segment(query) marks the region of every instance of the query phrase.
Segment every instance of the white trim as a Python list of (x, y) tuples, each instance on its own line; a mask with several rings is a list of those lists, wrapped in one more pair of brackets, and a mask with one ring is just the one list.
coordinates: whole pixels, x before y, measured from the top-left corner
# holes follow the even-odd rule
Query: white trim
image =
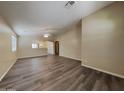
[(13, 61), (15, 62), (12, 62), (12, 63), (6, 71), (0, 78), (0, 81), (2, 81), (2, 80), (12, 67), (16, 62), (17, 60), (17, 59)]
[(46, 54), (42, 55), (30, 56), (20, 57), (17, 59), (29, 58), (38, 57), (47, 56), (49, 54), (44, 55)]
[(61, 56), (61, 55), (59, 56), (64, 57), (76, 60), (81, 61), (81, 59), (71, 57), (65, 56)]
[(102, 72), (115, 76), (119, 77), (124, 79), (124, 76), (122, 75), (121, 75), (111, 72), (99, 69), (99, 68), (94, 67), (82, 64), (80, 65), (82, 66), (96, 70)]

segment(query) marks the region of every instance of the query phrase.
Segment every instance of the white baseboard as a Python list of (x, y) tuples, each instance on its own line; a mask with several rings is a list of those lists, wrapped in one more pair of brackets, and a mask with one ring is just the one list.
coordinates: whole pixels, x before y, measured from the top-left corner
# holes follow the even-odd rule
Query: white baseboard
[(115, 76), (119, 77), (124, 79), (124, 76), (122, 75), (117, 74), (112, 72), (107, 71), (97, 68), (90, 66), (82, 64), (81, 63), (82, 66), (96, 70), (102, 72)]
[(81, 59), (71, 57), (65, 56), (63, 56), (59, 55), (62, 57), (68, 58), (76, 60), (81, 61)]
[(30, 56), (20, 57), (17, 59), (29, 58), (38, 57), (47, 56), (48, 54), (44, 55), (40, 55), (36, 56)]
[(15, 61), (13, 62), (12, 63), (3, 75), (0, 77), (0, 81), (2, 81), (2, 80), (9, 71), (13, 66), (16, 62), (17, 60), (18, 59), (12, 61)]

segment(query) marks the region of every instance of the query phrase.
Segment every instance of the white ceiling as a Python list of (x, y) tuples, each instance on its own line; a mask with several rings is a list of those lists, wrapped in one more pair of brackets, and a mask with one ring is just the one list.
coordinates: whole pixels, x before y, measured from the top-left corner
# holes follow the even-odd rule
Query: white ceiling
[(46, 33), (50, 33), (54, 35), (56, 35), (62, 32), (65, 28), (74, 23), (78, 22), (81, 18), (86, 16), (114, 2), (106, 1), (79, 1), (74, 4), (75, 5), (70, 8), (65, 8), (65, 3), (66, 5), (67, 1), (17, 1), (19, 2), (13, 1), (9, 2), (10, 1), (6, 2), (0, 2), (0, 12), (1, 16), (3, 16), (10, 25), (18, 35), (29, 35), (27, 34), (35, 35), (41, 35)]

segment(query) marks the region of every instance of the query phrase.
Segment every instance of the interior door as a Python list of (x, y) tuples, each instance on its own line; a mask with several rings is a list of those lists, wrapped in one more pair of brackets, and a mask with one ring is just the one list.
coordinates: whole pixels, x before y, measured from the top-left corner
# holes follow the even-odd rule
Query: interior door
[(55, 41), (55, 55), (59, 55), (59, 41)]

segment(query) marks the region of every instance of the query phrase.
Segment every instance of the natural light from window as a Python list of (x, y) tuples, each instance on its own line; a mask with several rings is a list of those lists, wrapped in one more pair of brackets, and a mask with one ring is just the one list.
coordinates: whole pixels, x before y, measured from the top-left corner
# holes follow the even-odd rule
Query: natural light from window
[(32, 43), (32, 48), (38, 48), (38, 44), (36, 43)]
[(13, 36), (11, 37), (12, 47), (12, 52), (15, 52), (17, 47), (17, 41), (15, 36)]

